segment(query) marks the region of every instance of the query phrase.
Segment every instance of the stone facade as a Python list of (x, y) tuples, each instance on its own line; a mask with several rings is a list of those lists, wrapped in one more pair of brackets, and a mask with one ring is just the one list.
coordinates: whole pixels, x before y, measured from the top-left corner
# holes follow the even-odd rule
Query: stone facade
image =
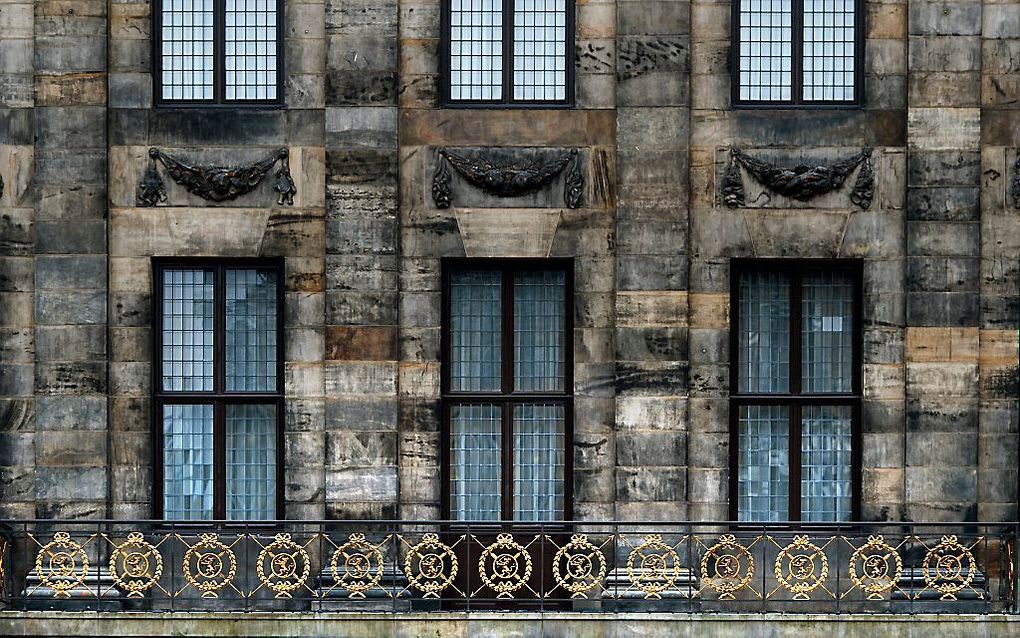
[[(1008, 520), (1017, 518), (1018, 329), (1020, 325), (1020, 219), (1010, 192), (1020, 140), (1020, 6), (1012, 0), (867, 0), (864, 106), (852, 109), (735, 109), (730, 107), (730, 2), (722, 0), (576, 0), (576, 105), (569, 109), (448, 109), (438, 103), (439, 0), (286, 0), (284, 108), (276, 109), (166, 109), (152, 106), (151, 3), (145, 0), (0, 0), (0, 305), (0, 518), (148, 518), (152, 513), (151, 357), (152, 256), (263, 256), (285, 258), (285, 516), (292, 519), (435, 518), (439, 516), (441, 259), (449, 257), (568, 257), (574, 259), (574, 518), (723, 520), (729, 516), (729, 267), (733, 257), (855, 258), (864, 262), (862, 516), (869, 520)], [(516, 201), (470, 193), (443, 210), (431, 200), (431, 180), (439, 148), (577, 149), (586, 183), (580, 208), (567, 208), (556, 194)], [(136, 192), (152, 147), (211, 163), (237, 165), (286, 147), (298, 192), (293, 206), (279, 206), (267, 185), (235, 201), (212, 205), (169, 183), (168, 202), (140, 208)], [(873, 147), (875, 199), (867, 210), (851, 203), (847, 187), (804, 203), (769, 193), (745, 177), (746, 206), (727, 208), (720, 192), (731, 146), (778, 164), (829, 163)]]

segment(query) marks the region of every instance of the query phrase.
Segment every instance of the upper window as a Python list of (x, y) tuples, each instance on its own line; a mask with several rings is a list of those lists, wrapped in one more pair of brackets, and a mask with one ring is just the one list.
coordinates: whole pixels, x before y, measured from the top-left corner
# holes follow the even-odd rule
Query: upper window
[(443, 41), (444, 85), (444, 101), (451, 105), (567, 105), (573, 100), (573, 50), (574, 0), (444, 0)]
[(859, 463), (860, 377), (859, 313), (860, 271), (857, 262), (785, 262), (733, 261), (733, 367), (731, 371), (732, 472), (734, 513), (739, 521), (758, 522), (793, 521), (822, 522), (850, 521), (856, 517)]
[(863, 28), (858, 0), (734, 0), (735, 77), (733, 83), (734, 104), (751, 105), (854, 105), (859, 103), (863, 61)]
[(153, 380), (156, 409), (156, 427), (159, 437), (157, 470), (162, 478), (162, 514), (168, 519), (191, 520), (225, 519), (244, 520), (269, 520), (279, 517), (280, 426), (283, 406), (280, 325), (282, 271), (278, 264), (226, 261), (209, 263), (185, 262), (157, 262), (154, 270), (156, 301), (156, 342)]
[(539, 521), (562, 520), (568, 515), (571, 437), (571, 374), (570, 267), (568, 263), (499, 261), (457, 264), (445, 270), (443, 397), (444, 401), (444, 432), (447, 443), (444, 488), (450, 519), (478, 521)]
[(195, 104), (277, 104), (281, 102), (282, 69), (281, 56), (283, 32), (280, 23), (283, 0), (156, 0), (155, 29), (156, 72), (155, 76), (157, 103), (178, 105)]

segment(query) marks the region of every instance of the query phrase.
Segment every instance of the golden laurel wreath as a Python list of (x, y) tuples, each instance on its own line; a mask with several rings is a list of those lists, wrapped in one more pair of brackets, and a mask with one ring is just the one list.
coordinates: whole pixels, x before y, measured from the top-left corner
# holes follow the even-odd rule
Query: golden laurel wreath
[(216, 533), (205, 533), (200, 535), (200, 541), (187, 549), (182, 562), (184, 576), (187, 583), (201, 592), (203, 598), (217, 598), (219, 591), (230, 585), (236, 573), (237, 561), (234, 553), (230, 547), (221, 542)]
[(902, 576), (903, 570), (902, 560), (897, 550), (887, 543), (882, 535), (868, 537), (867, 541), (851, 555), (849, 566), (849, 576), (854, 585), (867, 594), (868, 600), (882, 600), (884, 594), (891, 591), (897, 584)]
[(680, 573), (680, 561), (677, 552), (671, 547), (662, 542), (662, 535), (650, 534), (645, 537), (643, 542), (632, 550), (628, 556), (626, 566), (628, 577), (632, 585), (644, 593), (646, 599), (661, 599), (661, 593), (675, 586), (676, 581)]
[[(287, 532), (275, 535), (273, 542), (263, 548), (257, 557), (256, 570), (260, 583), (276, 594), (275, 598), (290, 598), (292, 593), (304, 585), (310, 573), (310, 558), (304, 547), (295, 543)], [(269, 568), (267, 576), (266, 567), (267, 561)]]
[[(374, 545), (368, 542), (364, 534), (360, 533), (353, 533), (348, 537), (348, 541), (337, 548), (331, 556), (330, 567), (334, 581), (347, 590), (349, 598), (365, 598), (365, 592), (379, 585), (383, 576), (384, 558), (380, 550)], [(343, 562), (343, 571), (342, 576), (339, 569), (341, 558)]]
[(748, 586), (753, 578), (755, 566), (753, 555), (731, 534), (723, 534), (715, 545), (709, 548), (702, 557), (700, 566), (703, 584), (719, 594), (721, 600), (731, 600), (735, 598), (734, 594)]
[(955, 535), (942, 536), (940, 543), (929, 549), (922, 563), (922, 571), (926, 585), (941, 595), (941, 600), (956, 600), (956, 594), (970, 586), (976, 576), (977, 568), (976, 560), (970, 550), (959, 542)]
[(776, 558), (774, 565), (774, 574), (781, 587), (793, 594), (794, 600), (810, 600), (809, 594), (823, 584), (828, 575), (828, 560), (823, 550), (815, 544), (805, 535), (797, 535), (792, 542), (781, 549)]
[(163, 559), (156, 546), (146, 541), (141, 532), (131, 532), (124, 543), (117, 545), (111, 541), (115, 548), (110, 557), (109, 570), (115, 585), (128, 593), (128, 597), (143, 597), (146, 592), (157, 584), (163, 572)]
[(485, 548), (479, 558), (478, 567), (480, 577), (484, 584), (497, 593), (497, 598), (513, 598), (514, 593), (527, 584), (532, 572), (532, 559), (526, 548), (515, 541), (511, 534), (499, 534), (495, 542)]
[(587, 594), (598, 587), (602, 582), (606, 573), (606, 561), (602, 551), (590, 542), (585, 534), (576, 534), (571, 537), (570, 541), (556, 552), (553, 559), (553, 575), (556, 583), (570, 593), (572, 598), (587, 598)]
[(82, 584), (85, 580), (89, 567), (89, 559), (81, 544), (73, 541), (67, 532), (56, 532), (52, 541), (41, 547), (35, 562), (35, 568), (40, 581), (40, 585), (53, 589), (55, 597), (65, 598), (70, 596), (69, 592)]
[(431, 533), (425, 533), (420, 542), (411, 548), (405, 558), (405, 574), (410, 585), (422, 592), (425, 598), (438, 598), (440, 593), (452, 584), (458, 570), (457, 558), (451, 547), (441, 542), (437, 534)]

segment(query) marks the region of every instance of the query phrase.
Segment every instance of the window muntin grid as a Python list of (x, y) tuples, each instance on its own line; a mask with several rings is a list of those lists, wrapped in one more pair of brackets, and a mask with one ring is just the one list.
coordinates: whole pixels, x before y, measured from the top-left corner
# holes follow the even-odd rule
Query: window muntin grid
[(450, 435), (451, 449), (450, 484), (451, 490), (451, 517), (456, 520), (499, 520), (501, 516), (501, 408), (497, 405), (451, 405)]
[(158, 24), (156, 54), (158, 101), (170, 104), (227, 104), (260, 103), (275, 104), (280, 102), (282, 65), (282, 0), (156, 0), (156, 13)]
[(565, 410), (563, 404), (525, 404), (514, 406), (513, 422), (514, 438), (514, 486), (513, 493), (514, 521), (547, 521), (559, 519), (564, 511)]
[(808, 522), (848, 522), (852, 516), (852, 408), (848, 406), (829, 406), (815, 405), (804, 407), (802, 416), (801, 453), (802, 474), (801, 483), (801, 520)]
[(741, 406), (739, 415), (738, 446), (738, 465), (739, 469), (738, 490), (738, 520), (749, 522), (772, 522), (786, 520), (789, 512), (789, 485), (790, 479), (789, 456), (790, 425), (789, 420), (789, 408), (785, 406), (757, 406)]
[(501, 387), (502, 343), (502, 274), (498, 271), (463, 271), (450, 274), (450, 336), (451, 340), (450, 373), (450, 386), (452, 391), (499, 391)]
[(226, 274), (226, 371), (225, 375), (227, 391), (234, 392), (254, 391), (273, 392), (277, 386), (277, 324), (278, 320), (277, 295), (278, 286), (277, 273), (271, 270), (245, 269), (227, 269)]
[(736, 0), (734, 39), (736, 58), (733, 95), (736, 102), (751, 104), (856, 104), (859, 99), (858, 90), (862, 29), (856, 0)]
[(172, 404), (164, 406), (162, 419), (164, 464), (163, 511), (167, 518), (181, 520), (207, 520), (213, 518), (214, 479), (213, 420), (213, 404)]
[(277, 421), (276, 406), (271, 404), (235, 404), (226, 406), (226, 510), (228, 520), (271, 520), (276, 518), (277, 434)]
[(853, 280), (849, 273), (827, 271), (806, 273), (802, 281), (802, 351), (801, 362), (803, 391), (811, 393), (847, 393), (852, 391), (853, 341), (854, 330), (853, 303)]
[(739, 391), (749, 393), (784, 393), (790, 390), (790, 288), (789, 277), (784, 273), (771, 271), (740, 273), (739, 370)]
[(214, 274), (212, 270), (196, 269), (169, 269), (162, 272), (162, 353), (162, 390), (168, 391), (192, 392), (213, 390), (213, 366)]
[(447, 98), (453, 104), (565, 104), (570, 100), (573, 0), (445, 0), (448, 13), (445, 40)]
[(561, 271), (530, 271), (515, 274), (514, 288), (514, 386), (518, 391), (563, 391), (566, 341), (565, 329), (565, 273)]

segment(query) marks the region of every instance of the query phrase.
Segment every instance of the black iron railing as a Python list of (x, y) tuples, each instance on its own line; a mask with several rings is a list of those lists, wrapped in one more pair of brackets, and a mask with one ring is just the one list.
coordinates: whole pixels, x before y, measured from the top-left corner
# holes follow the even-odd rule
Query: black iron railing
[(253, 523), (140, 521), (33, 521), (0, 521), (0, 606), (21, 610), (282, 611), (366, 611), (506, 609), (611, 611), (897, 613), (1018, 613), (1016, 546), (1020, 528), (1017, 523), (859, 523), (830, 526), (668, 522), (575, 522), (512, 524), (418, 521), (286, 521)]

